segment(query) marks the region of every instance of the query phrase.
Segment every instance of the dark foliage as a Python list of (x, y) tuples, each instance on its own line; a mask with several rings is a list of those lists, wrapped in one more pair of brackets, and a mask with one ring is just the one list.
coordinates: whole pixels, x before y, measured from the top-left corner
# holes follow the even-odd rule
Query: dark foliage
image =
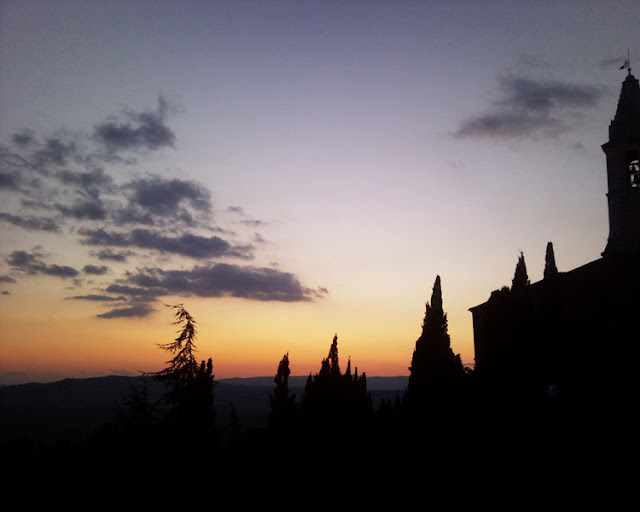
[(270, 395), (271, 410), (269, 416), (269, 426), (273, 429), (279, 429), (292, 428), (296, 422), (298, 409), (295, 394), (290, 394), (289, 389), (289, 377), (291, 372), (289, 365), (289, 355), (287, 352), (280, 362), (274, 379), (275, 387), (273, 394)]
[[(374, 411), (365, 374), (352, 369), (350, 359), (342, 371), (336, 335), (316, 375), (309, 375), (300, 404), (291, 390), (289, 353), (279, 362), (270, 399), (269, 421), (266, 427), (242, 427), (235, 405), (222, 426), (215, 425), (214, 395), (212, 360), (197, 362), (195, 355), (195, 321), (182, 306), (176, 306), (176, 324), (181, 326), (175, 342), (160, 346), (174, 355), (166, 369), (149, 375), (153, 381), (131, 388), (116, 410), (115, 421), (104, 425), (80, 442), (41, 446), (25, 438), (3, 446), (4, 482), (28, 473), (31, 481), (40, 482), (48, 504), (73, 508), (83, 504), (78, 495), (60, 492), (68, 483), (101, 496), (115, 506), (124, 499), (167, 510), (188, 499), (207, 505), (212, 501), (190, 494), (189, 488), (213, 488), (222, 496), (233, 496), (237, 506), (282, 506), (285, 498), (297, 504), (314, 497), (323, 498), (336, 483), (350, 491), (340, 498), (340, 506), (357, 506), (377, 510), (391, 510), (423, 504), (455, 510), (472, 506), (525, 510), (561, 510), (596, 507), (614, 509), (625, 502), (624, 487), (632, 488), (634, 471), (615, 470), (615, 464), (631, 460), (627, 453), (640, 453), (633, 421), (640, 395), (636, 381), (612, 398), (606, 387), (579, 393), (567, 385), (582, 375), (560, 363), (567, 355), (556, 352), (570, 333), (562, 328), (563, 312), (559, 310), (557, 280), (546, 280), (526, 289), (539, 291), (539, 300), (507, 287), (493, 293), (486, 306), (493, 319), (487, 329), (502, 358), (473, 372), (465, 372), (451, 348), (440, 280), (437, 276), (412, 358), (406, 393), (384, 400)], [(622, 297), (616, 306), (600, 305), (601, 314), (617, 321), (632, 313)], [(529, 365), (527, 361), (546, 361), (529, 347), (554, 354), (542, 366)], [(552, 394), (549, 383), (558, 384), (561, 394)], [(163, 400), (157, 402), (158, 382), (162, 383)], [(602, 330), (590, 336), (607, 337)], [(579, 332), (586, 340), (587, 326)], [(156, 484), (167, 483), (160, 493)]]
[(512, 281), (512, 290), (521, 290), (530, 284), (527, 272), (524, 255), (521, 251), (516, 267), (514, 277)]
[(314, 429), (332, 427), (349, 427), (360, 425), (368, 419), (372, 412), (371, 398), (367, 391), (365, 372), (360, 377), (356, 367), (355, 374), (351, 374), (351, 363), (349, 359), (346, 372), (342, 374), (340, 369), (337, 342), (339, 338), (335, 334), (327, 358), (323, 359), (320, 370), (315, 376), (309, 375), (301, 404), (303, 418), (306, 426)]

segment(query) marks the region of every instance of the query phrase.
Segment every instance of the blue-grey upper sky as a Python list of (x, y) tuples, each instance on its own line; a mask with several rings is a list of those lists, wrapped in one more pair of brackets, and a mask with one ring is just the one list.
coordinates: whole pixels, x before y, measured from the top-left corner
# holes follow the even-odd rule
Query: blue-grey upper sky
[[(601, 150), (626, 71), (620, 70), (628, 51), (640, 70), (640, 8), (635, 1), (267, 2), (231, 1), (20, 1), (0, 2), (0, 142), (3, 162), (0, 171), (0, 270), (4, 319), (36, 283), (48, 283), (47, 303), (108, 326), (121, 317), (152, 318), (161, 300), (201, 300), (215, 310), (225, 296), (240, 299), (234, 306), (252, 312), (262, 303), (305, 304), (309, 324), (326, 326), (325, 338), (337, 331), (354, 341), (351, 352), (383, 354), (394, 345), (398, 368), (406, 368), (435, 275), (441, 275), (453, 346), (467, 363), (473, 361), (471, 320), (468, 308), (487, 299), (492, 290), (510, 283), (520, 250), (524, 252), (531, 281), (541, 279), (546, 241), (553, 241), (559, 270), (568, 270), (599, 257), (608, 236), (605, 162)], [(291, 349), (294, 362), (296, 340), (274, 351)]]

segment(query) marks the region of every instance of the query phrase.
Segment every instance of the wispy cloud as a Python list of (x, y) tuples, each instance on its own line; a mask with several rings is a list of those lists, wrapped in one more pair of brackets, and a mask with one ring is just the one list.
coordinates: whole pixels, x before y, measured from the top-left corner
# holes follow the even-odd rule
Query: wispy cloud
[(119, 318), (142, 318), (148, 316), (153, 312), (153, 308), (150, 305), (143, 303), (129, 307), (121, 308), (117, 308), (109, 311), (105, 313), (97, 315), (100, 318), (108, 319)]
[(517, 75), (503, 75), (498, 78), (499, 98), (484, 112), (466, 119), (460, 123), (453, 135), (459, 138), (469, 137), (476, 138), (508, 139), (521, 138), (534, 135), (554, 137), (571, 129), (571, 126), (563, 121), (567, 114), (580, 114), (583, 110), (595, 107), (604, 94), (604, 90), (600, 87), (559, 81), (539, 80)]
[(65, 300), (79, 300), (101, 302), (122, 302), (127, 301), (127, 298), (123, 296), (114, 297), (112, 296), (96, 294), (89, 294), (87, 295), (80, 295), (65, 297)]
[(0, 221), (8, 222), (14, 225), (30, 231), (37, 230), (51, 232), (60, 232), (61, 229), (58, 223), (53, 219), (49, 217), (38, 217), (30, 215), (16, 215), (9, 213), (4, 213), (0, 212)]
[(25, 251), (17, 250), (11, 253), (5, 260), (13, 269), (34, 275), (40, 274), (64, 278), (71, 277), (75, 277), (79, 275), (79, 271), (72, 267), (63, 265), (53, 264), (49, 265), (44, 262), (40, 253), (29, 253)]

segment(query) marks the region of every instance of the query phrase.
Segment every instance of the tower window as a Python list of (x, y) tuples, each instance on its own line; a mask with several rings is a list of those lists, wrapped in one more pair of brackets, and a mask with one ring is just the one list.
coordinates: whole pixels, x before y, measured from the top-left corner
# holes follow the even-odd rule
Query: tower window
[(630, 183), (631, 188), (640, 188), (640, 160), (635, 159), (629, 162), (628, 168)]

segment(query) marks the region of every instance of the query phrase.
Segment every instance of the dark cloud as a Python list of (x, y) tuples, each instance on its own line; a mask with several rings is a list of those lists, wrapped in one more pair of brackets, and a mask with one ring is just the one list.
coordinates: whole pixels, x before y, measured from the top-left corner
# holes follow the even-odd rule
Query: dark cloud
[(55, 221), (60, 229), (63, 221), (102, 221), (117, 225), (140, 225), (177, 228), (210, 227), (212, 210), (211, 193), (205, 186), (193, 180), (153, 175), (134, 179), (118, 184), (102, 166), (113, 161), (113, 155), (104, 154), (104, 145), (120, 150), (125, 148), (154, 150), (173, 142), (174, 135), (165, 123), (169, 107), (164, 99), (160, 98), (156, 112), (125, 113), (126, 122), (119, 124), (112, 120), (98, 125), (102, 138), (91, 137), (80, 131), (72, 135), (62, 130), (51, 136), (41, 138), (31, 131), (13, 133), (10, 146), (0, 146), (0, 190), (18, 194), (19, 199), (27, 213), (14, 211), (8, 213), (14, 216), (3, 219), (26, 229), (53, 230), (53, 220), (46, 224), (23, 220), (38, 217), (40, 213), (53, 211), (59, 214)]
[(103, 169), (99, 168), (83, 172), (79, 172), (66, 169), (55, 174), (57, 179), (63, 184), (67, 186), (72, 186), (78, 191), (85, 194), (91, 198), (97, 199), (101, 193), (107, 192), (111, 193), (115, 192), (116, 188), (111, 176), (105, 173)]
[(62, 214), (67, 217), (71, 217), (80, 220), (105, 220), (107, 217), (107, 211), (101, 200), (94, 200), (92, 201), (78, 201), (72, 205), (55, 204), (55, 208)]
[(23, 131), (14, 133), (12, 136), (12, 142), (16, 145), (22, 147), (29, 145), (35, 141), (35, 136), (32, 130), (24, 130)]
[(133, 287), (128, 285), (116, 284), (112, 284), (107, 287), (106, 291), (110, 293), (118, 293), (139, 298), (153, 298), (165, 295), (167, 294), (165, 290), (158, 288), (151, 287), (147, 288), (143, 287)]
[(60, 277), (64, 278), (69, 277), (74, 277), (80, 274), (75, 268), (68, 266), (62, 266), (55, 264), (52, 265), (48, 265), (42, 268), (41, 272), (47, 275)]
[(467, 137), (504, 139), (525, 137), (537, 132), (555, 130), (559, 129), (560, 125), (558, 120), (545, 116), (533, 116), (525, 112), (506, 112), (488, 113), (466, 120), (455, 133), (455, 136), (461, 138)]
[(3, 290), (2, 293), (2, 295), (10, 295), (10, 292), (5, 290)]
[(114, 251), (110, 249), (104, 249), (97, 251), (90, 251), (89, 253), (91, 257), (96, 257), (100, 260), (112, 261), (117, 262), (125, 262), (129, 256), (135, 256), (136, 252), (126, 250), (120, 251)]
[(210, 192), (203, 186), (193, 181), (178, 179), (166, 179), (156, 176), (144, 179), (134, 180), (128, 186), (134, 191), (132, 201), (137, 205), (156, 215), (166, 215), (176, 210), (183, 205), (188, 205), (197, 211), (206, 212), (211, 211), (211, 201)]
[(118, 308), (102, 314), (97, 315), (97, 317), (106, 319), (121, 318), (142, 318), (150, 315), (154, 310), (148, 303), (140, 303), (130, 307)]
[(24, 251), (13, 251), (10, 256), (6, 258), (6, 262), (14, 268), (32, 275), (40, 274), (64, 278), (71, 277), (75, 277), (80, 274), (77, 270), (69, 266), (61, 266), (56, 264), (48, 265), (42, 261), (42, 255), (38, 253), (31, 254)]
[(0, 283), (15, 283), (17, 282), (13, 277), (4, 275), (1, 275), (0, 278)]
[(104, 228), (94, 229), (81, 228), (78, 232), (81, 236), (85, 237), (80, 243), (84, 245), (97, 246), (105, 246), (126, 247), (131, 245), (131, 244), (127, 237), (121, 233), (108, 233)]
[(502, 139), (526, 137), (535, 134), (554, 136), (571, 128), (561, 120), (568, 113), (579, 114), (581, 110), (594, 107), (605, 92), (600, 87), (554, 81), (544, 81), (510, 75), (505, 75), (498, 78), (500, 96), (491, 109), (484, 113), (465, 120), (453, 134), (457, 137), (481, 137)]
[(166, 122), (169, 106), (166, 100), (160, 96), (158, 103), (158, 109), (154, 112), (147, 111), (142, 113), (125, 112), (125, 122), (113, 118), (97, 125), (94, 131), (95, 138), (104, 145), (108, 152), (113, 154), (123, 151), (155, 150), (165, 147), (174, 147), (175, 135)]
[(0, 146), (0, 190), (17, 191), (21, 190), (23, 180), (21, 175), (30, 170), (30, 165), (27, 159), (15, 152), (4, 146)]
[(110, 269), (106, 266), (85, 265), (83, 268), (83, 272), (87, 274), (98, 275), (102, 275), (106, 274), (109, 270)]
[(25, 251), (13, 251), (10, 256), (6, 258), (6, 262), (11, 265), (18, 269), (22, 270), (39, 264), (36, 255), (29, 254)]
[(73, 141), (66, 141), (59, 137), (51, 137), (46, 140), (45, 145), (34, 153), (34, 163), (37, 168), (44, 172), (48, 172), (48, 167), (52, 165), (57, 166), (62, 166), (66, 165), (68, 160), (74, 153), (75, 149), (75, 145)]
[(252, 258), (252, 251), (253, 247), (249, 245), (243, 246), (236, 246), (232, 245), (227, 241), (217, 236), (205, 237), (188, 233), (182, 235), (178, 237), (168, 237), (152, 231), (144, 229), (136, 229), (131, 232), (131, 238), (132, 244), (136, 247), (151, 249), (178, 254), (194, 258), (211, 258), (228, 257), (248, 259)]
[(19, 177), (17, 173), (9, 172), (2, 170), (0, 173), (0, 190), (4, 189), (16, 191), (19, 187), (18, 185), (19, 181)]
[(95, 230), (83, 229), (78, 232), (85, 238), (80, 242), (84, 245), (124, 247), (133, 247), (177, 254), (198, 259), (228, 257), (250, 259), (252, 255), (253, 246), (247, 245), (240, 246), (231, 244), (227, 241), (217, 236), (205, 237), (188, 233), (175, 237), (167, 236), (155, 231), (144, 229), (135, 229), (128, 233), (112, 233), (101, 228)]
[(101, 302), (122, 302), (127, 301), (127, 298), (123, 296), (113, 297), (113, 296), (94, 294), (90, 294), (88, 295), (81, 295), (65, 297), (65, 300), (81, 300)]
[[(139, 295), (143, 289), (158, 295), (195, 295), (201, 297), (235, 297), (263, 301), (299, 302), (314, 301), (321, 298), (328, 293), (325, 288), (313, 289), (304, 286), (294, 274), (273, 269), (217, 263), (209, 266), (195, 267), (190, 270), (177, 270), (147, 269), (129, 277), (129, 282), (138, 285), (131, 291)], [(115, 293), (128, 294), (125, 287), (119, 286), (110, 290)]]
[(547, 113), (552, 109), (594, 107), (602, 96), (603, 90), (598, 87), (554, 81), (548, 81), (544, 82), (522, 77), (510, 76), (504, 76), (498, 81), (505, 98), (498, 103), (510, 108), (537, 113)]
[(61, 229), (58, 223), (53, 219), (48, 217), (23, 216), (6, 213), (0, 213), (0, 221), (5, 221), (26, 230), (35, 230), (51, 232), (60, 232)]
[[(97, 293), (79, 293), (66, 299), (113, 303), (128, 300), (127, 307), (119, 307), (98, 316), (105, 318), (144, 317), (153, 312), (153, 303), (163, 296), (237, 297), (251, 300), (292, 302), (317, 300), (328, 293), (324, 288), (313, 289), (304, 286), (296, 275), (279, 270), (210, 262), (218, 258), (253, 259), (256, 247), (252, 243), (261, 244), (266, 241), (256, 230), (266, 222), (251, 218), (240, 205), (229, 207), (226, 213), (234, 216), (236, 224), (255, 229), (246, 230), (249, 242), (245, 244), (234, 242), (236, 233), (217, 227), (213, 221), (213, 204), (211, 191), (199, 182), (179, 177), (151, 174), (120, 179), (108, 170), (107, 165), (132, 165), (144, 153), (174, 146), (175, 136), (167, 121), (171, 106), (161, 97), (155, 110), (142, 112), (128, 111), (95, 124), (92, 133), (62, 130), (41, 136), (29, 130), (14, 133), (6, 146), (0, 146), (0, 193), (10, 198), (3, 205), (0, 220), (26, 230), (72, 234), (87, 251), (87, 255), (98, 260), (124, 263), (131, 255), (146, 259), (155, 252), (192, 258), (204, 264), (189, 270), (146, 269), (126, 274), (120, 279), (100, 284), (102, 291)], [(81, 271), (69, 266), (50, 264), (47, 255), (37, 247), (29, 252), (16, 250), (3, 257), (13, 271), (31, 275), (46, 275), (72, 279), (73, 285), (82, 286), (81, 277), (92, 276), (92, 281), (104, 280), (111, 271), (106, 265), (85, 264)], [(3, 276), (0, 282), (16, 282), (12, 277)]]

